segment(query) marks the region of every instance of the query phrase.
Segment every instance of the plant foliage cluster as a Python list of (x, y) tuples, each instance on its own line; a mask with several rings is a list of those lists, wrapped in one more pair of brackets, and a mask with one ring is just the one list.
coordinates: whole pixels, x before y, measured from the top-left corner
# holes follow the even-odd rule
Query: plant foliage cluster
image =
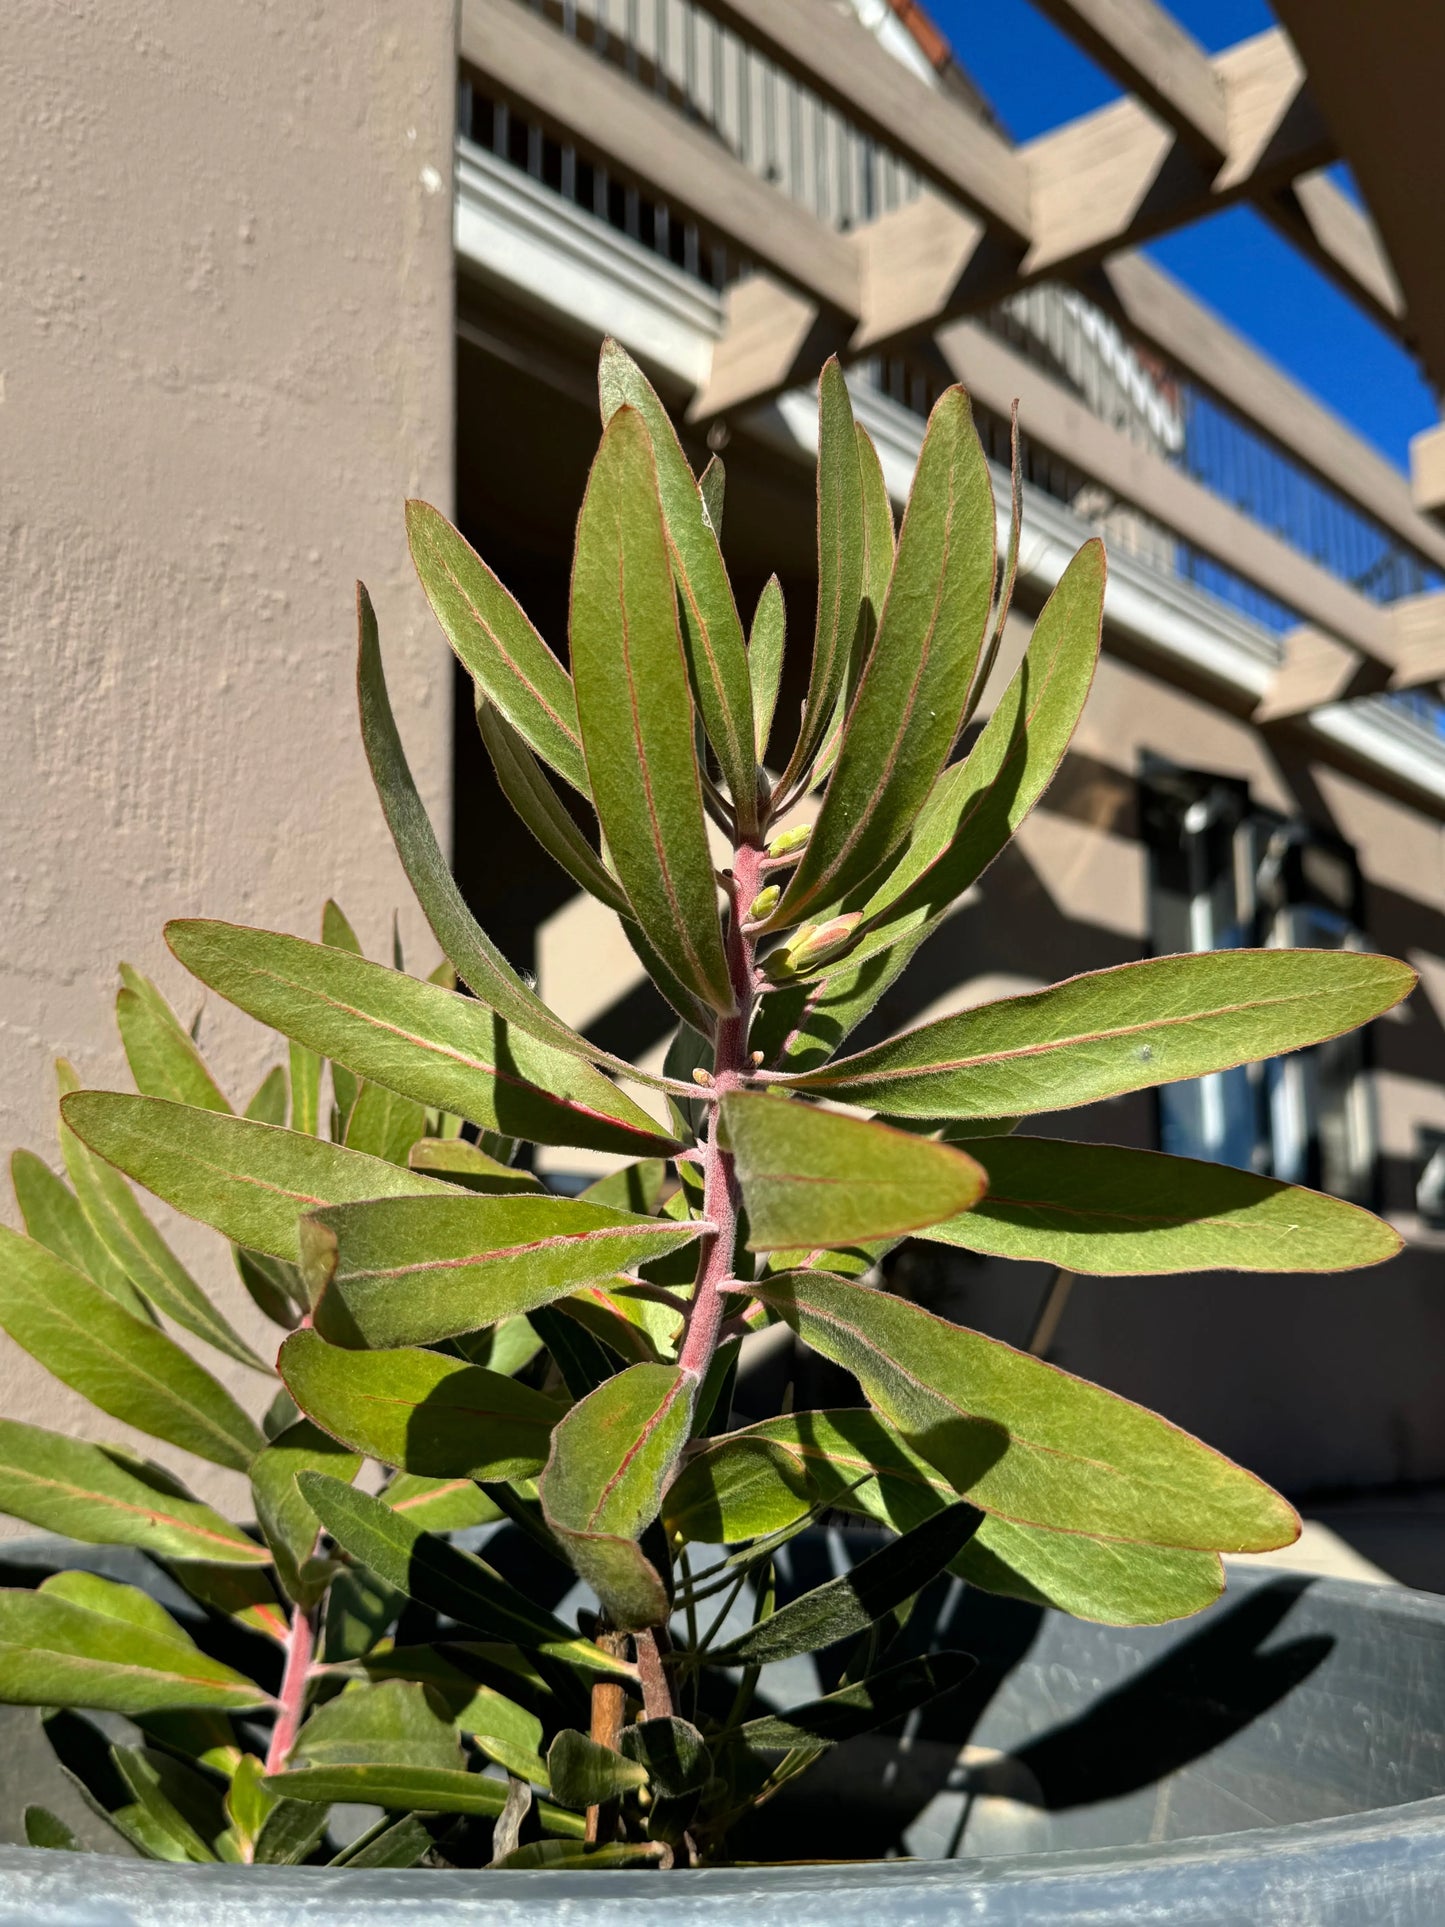
[[(389, 705), (370, 602), (359, 592), (363, 740), (398, 853), (447, 962), (426, 981), (366, 957), (334, 903), (317, 942), (205, 920), (171, 924), (170, 948), (201, 984), (288, 1039), (289, 1057), (238, 1110), (153, 984), (125, 968), (117, 1015), (137, 1093), (86, 1091), (61, 1067), (64, 1178), (22, 1151), (13, 1178), (28, 1235), (0, 1231), (0, 1324), (27, 1352), (116, 1421), (250, 1479), (255, 1528), (236, 1526), (143, 1457), (11, 1421), (0, 1422), (0, 1509), (75, 1540), (145, 1553), (167, 1576), (161, 1595), (82, 1569), (0, 1594), (0, 1699), (38, 1706), (90, 1799), (135, 1851), (171, 1860), (530, 1866), (718, 1861), (734, 1824), (837, 1741), (900, 1718), (956, 1685), (970, 1661), (908, 1646), (909, 1604), (940, 1575), (1116, 1624), (1192, 1614), (1221, 1590), (1220, 1552), (1279, 1547), (1298, 1530), (1291, 1508), (1255, 1478), (1153, 1414), (898, 1296), (879, 1264), (904, 1236), (1097, 1274), (1341, 1269), (1389, 1257), (1395, 1234), (1359, 1208), (1248, 1173), (1034, 1132), (1039, 1116), (1312, 1044), (1375, 1017), (1409, 992), (1411, 972), (1381, 956), (1272, 950), (1154, 958), (949, 1015), (850, 1053), (847, 1038), (1002, 848), (1057, 770), (1088, 692), (1099, 646), (1105, 571), (1097, 541), (1071, 561), (963, 754), (997, 651), (1018, 551), (996, 556), (994, 489), (964, 393), (951, 389), (933, 411), (901, 529), (836, 363), (820, 381), (817, 619), (800, 723), (779, 769), (769, 762), (786, 627), (776, 578), (744, 631), (720, 552), (724, 476), (715, 461), (697, 481), (655, 393), (614, 344), (601, 357), (602, 436), (576, 530), (568, 671), (490, 570), (432, 508), (410, 505), (410, 545), (429, 603), (476, 686), (480, 729), (505, 794), (544, 850), (611, 911), (678, 1020), (661, 1075), (610, 1057), (552, 1013), (471, 918), (419, 803)], [(228, 1326), (141, 1208), (131, 1182), (224, 1236), (251, 1298), (286, 1333), (262, 1427), (169, 1328), (260, 1374), (273, 1369)], [(739, 1347), (778, 1321), (857, 1381), (856, 1405), (732, 1423)], [(787, 1599), (773, 1562), (788, 1537), (827, 1512), (886, 1528), (850, 1573)], [(578, 1196), (556, 1196), (516, 1159), (522, 1143), (610, 1153), (618, 1168)], [(827, 1651), (831, 1692), (787, 1708), (768, 1699), (769, 1663)], [(453, 1535), (499, 1521), (552, 1587), (510, 1577)], [(327, 1831), (335, 1803), (381, 1808), (384, 1818), (345, 1848)], [(598, 1608), (567, 1621), (550, 1609), (580, 1577)], [(35, 1844), (71, 1844), (53, 1814), (29, 1810)]]

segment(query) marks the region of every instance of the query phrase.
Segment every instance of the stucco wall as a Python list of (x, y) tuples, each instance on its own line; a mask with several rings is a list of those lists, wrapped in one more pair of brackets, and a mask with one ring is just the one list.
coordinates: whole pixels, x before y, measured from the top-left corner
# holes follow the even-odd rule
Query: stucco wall
[[(0, 846), (7, 900), (0, 954), (0, 1144), (55, 1152), (50, 1058), (64, 1050), (90, 1083), (126, 1084), (111, 1013), (118, 957), (154, 974), (189, 1019), (201, 999), (162, 947), (164, 918), (203, 912), (312, 934), (324, 895), (334, 890), (373, 950), (386, 945), (394, 906), (422, 959), (422, 934), (372, 796), (354, 725), (352, 580), (364, 573), (376, 596), (398, 712), (422, 789), (446, 824), (450, 703), (445, 651), (409, 570), (400, 513), (408, 492), (451, 501), (453, 327), (450, 164), (455, 76), (452, 0), (133, 0), (123, 8), (65, 0), (11, 0), (0, 45), (0, 436), (0, 652), (4, 681)], [(77, 1429), (87, 1409), (0, 1340), (0, 1413)], [(243, 1100), (267, 1063), (264, 1033), (210, 1001), (203, 1038), (229, 1092)], [(175, 1240), (240, 1326), (260, 1326), (207, 1236), (181, 1225)], [(253, 1404), (269, 1386), (217, 1363)]]

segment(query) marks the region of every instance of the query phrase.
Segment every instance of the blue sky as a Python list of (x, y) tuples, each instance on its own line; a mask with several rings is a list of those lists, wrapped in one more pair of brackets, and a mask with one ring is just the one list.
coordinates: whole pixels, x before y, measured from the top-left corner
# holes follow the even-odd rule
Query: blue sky
[[(1250, 210), (1238, 207), (1170, 235), (1148, 250), (1166, 267), (1255, 341), (1401, 466), (1407, 466), (1409, 437), (1438, 419), (1430, 392), (1411, 359)], [(930, 11), (1015, 138), (1024, 140), (1117, 98), (1120, 90), (1024, 0), (931, 0)], [(1205, 46), (1216, 50), (1273, 25), (1273, 14), (1263, 0), (1166, 0), (1174, 14)]]

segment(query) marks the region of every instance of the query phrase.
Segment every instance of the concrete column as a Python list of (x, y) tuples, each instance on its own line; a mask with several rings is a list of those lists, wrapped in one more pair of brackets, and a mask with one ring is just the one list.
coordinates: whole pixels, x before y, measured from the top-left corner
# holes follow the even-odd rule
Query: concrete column
[[(324, 896), (335, 892), (374, 954), (388, 954), (394, 908), (419, 964), (434, 962), (372, 794), (355, 722), (353, 578), (364, 574), (376, 598), (396, 705), (419, 781), (446, 835), (449, 788), (449, 657), (409, 568), (401, 516), (408, 493), (451, 506), (453, 432), (452, 150), (455, 80), (453, 0), (133, 0), (122, 8), (76, 0), (13, 0), (0, 53), (0, 205), (4, 210), (4, 273), (0, 280), (0, 650), (4, 692), (0, 835), (6, 903), (0, 958), (0, 1144), (55, 1154), (51, 1057), (64, 1051), (90, 1084), (128, 1086), (110, 1009), (119, 957), (155, 975), (189, 1020), (202, 998), (162, 946), (167, 916), (204, 913), (313, 935)], [(88, 1410), (0, 1340), (0, 1412), (73, 1430), (95, 1423)], [(271, 1058), (263, 1031), (210, 999), (202, 1039), (231, 1096), (243, 1102)], [(210, 1234), (174, 1225), (177, 1246), (253, 1338), (264, 1332)], [(207, 1358), (253, 1399), (271, 1387)]]

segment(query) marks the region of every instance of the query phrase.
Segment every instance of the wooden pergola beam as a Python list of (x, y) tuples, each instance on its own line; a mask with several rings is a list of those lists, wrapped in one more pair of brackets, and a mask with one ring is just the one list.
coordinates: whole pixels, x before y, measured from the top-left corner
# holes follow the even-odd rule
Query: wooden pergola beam
[(1036, 0), (1039, 10), (1060, 26), (1083, 51), (1206, 159), (1220, 162), (1228, 150), (1228, 108), (1224, 89), (1205, 49), (1155, 0)]
[(1369, 214), (1346, 194), (1324, 170), (1304, 174), (1261, 202), (1261, 211), (1295, 247), (1386, 329), (1398, 335), (1405, 318), (1404, 297), (1378, 231)]
[(708, 0), (708, 9), (942, 189), (984, 217), (997, 233), (1023, 246), (1031, 233), (1030, 183), (1026, 166), (1009, 140), (880, 50), (876, 38), (850, 10), (821, 0)]

